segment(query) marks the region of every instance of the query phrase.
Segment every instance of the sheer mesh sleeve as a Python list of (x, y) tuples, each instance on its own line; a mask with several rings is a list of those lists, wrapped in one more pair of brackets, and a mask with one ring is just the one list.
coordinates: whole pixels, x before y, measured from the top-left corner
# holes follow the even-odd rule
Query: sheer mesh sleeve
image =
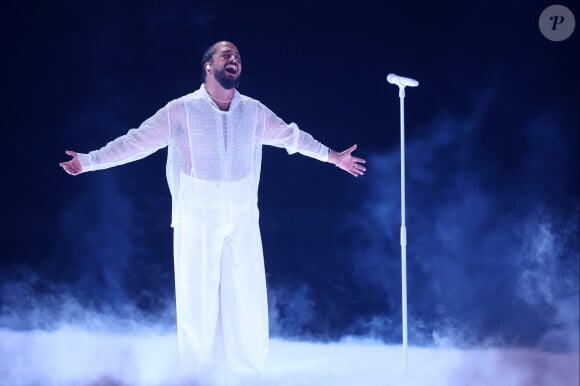
[(285, 148), (289, 154), (299, 153), (319, 160), (325, 162), (328, 160), (328, 156), (329, 148), (318, 141), (310, 134), (299, 129), (295, 123), (288, 124), (272, 112), (269, 108), (264, 107), (264, 129), (262, 141), (264, 144), (278, 147)]
[(124, 164), (141, 159), (166, 146), (167, 146), (169, 138), (169, 122), (168, 107), (166, 106), (159, 110), (151, 117), (146, 120), (137, 128), (129, 130), (126, 134), (111, 141), (101, 148), (86, 154), (79, 154), (79, 158), (83, 172), (104, 169)]

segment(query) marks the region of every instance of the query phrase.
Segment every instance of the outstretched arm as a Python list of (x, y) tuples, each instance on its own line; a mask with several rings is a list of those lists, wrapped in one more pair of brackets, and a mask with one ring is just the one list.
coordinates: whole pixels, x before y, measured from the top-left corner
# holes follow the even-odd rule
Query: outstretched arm
[(65, 153), (70, 156), (73, 157), (71, 160), (64, 162), (59, 163), (59, 166), (63, 168), (65, 172), (69, 174), (74, 176), (79, 174), (83, 171), (82, 170), (81, 164), (77, 153), (73, 151), (69, 150), (66, 150)]
[(358, 148), (356, 144), (349, 148), (339, 153), (332, 150), (329, 151), (328, 162), (335, 164), (338, 167), (356, 177), (363, 175), (366, 170), (366, 166), (361, 165), (366, 163), (366, 159), (359, 158), (352, 155), (352, 152)]

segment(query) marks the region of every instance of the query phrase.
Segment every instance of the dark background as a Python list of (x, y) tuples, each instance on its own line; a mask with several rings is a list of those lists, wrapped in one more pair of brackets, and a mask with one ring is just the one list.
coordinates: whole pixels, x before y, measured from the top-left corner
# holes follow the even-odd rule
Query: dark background
[[(2, 250), (0, 268), (0, 328), (52, 328), (65, 319), (82, 318), (83, 310), (156, 320), (163, 315), (170, 324), (173, 295), (172, 234), (170, 226), (170, 196), (165, 180), (165, 149), (137, 163), (72, 178), (58, 167), (66, 148), (85, 153), (134, 128), (170, 100), (199, 88), (201, 52), (217, 40), (232, 40), (242, 52), (244, 67), (240, 91), (261, 101), (288, 122), (294, 122), (337, 151), (358, 143), (357, 154), (368, 161), (368, 174), (356, 179), (332, 166), (274, 148), (265, 148), (259, 198), (273, 335), (334, 340), (346, 335), (370, 335), (391, 343), (401, 340), (399, 90), (384, 79), (391, 72), (419, 79), (420, 87), (409, 89), (405, 98), (409, 324), (411, 343), (498, 344), (537, 346), (550, 349), (578, 349), (579, 50), (578, 31), (564, 42), (550, 42), (539, 32), (538, 17), (549, 1), (438, 2), (411, 1), (335, 3), (291, 2), (178, 1), (17, 3), (2, 7), (2, 109), (3, 125)], [(561, 1), (579, 18), (578, 1)]]

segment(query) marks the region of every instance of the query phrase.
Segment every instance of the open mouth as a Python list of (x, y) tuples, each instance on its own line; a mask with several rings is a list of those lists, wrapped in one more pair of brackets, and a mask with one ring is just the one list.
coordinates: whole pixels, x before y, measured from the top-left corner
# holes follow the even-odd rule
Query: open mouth
[(225, 69), (225, 71), (231, 74), (236, 74), (238, 70), (237, 67), (232, 65), (233, 66), (227, 66)]

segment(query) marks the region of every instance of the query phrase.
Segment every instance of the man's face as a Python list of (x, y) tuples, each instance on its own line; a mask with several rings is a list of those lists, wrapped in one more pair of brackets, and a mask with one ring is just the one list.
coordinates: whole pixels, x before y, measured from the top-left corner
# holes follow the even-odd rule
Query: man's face
[(237, 87), (239, 83), (242, 69), (241, 57), (237, 48), (234, 44), (227, 42), (218, 43), (217, 52), (213, 56), (213, 63), (212, 67), (215, 78), (221, 86), (227, 89), (231, 89)]

